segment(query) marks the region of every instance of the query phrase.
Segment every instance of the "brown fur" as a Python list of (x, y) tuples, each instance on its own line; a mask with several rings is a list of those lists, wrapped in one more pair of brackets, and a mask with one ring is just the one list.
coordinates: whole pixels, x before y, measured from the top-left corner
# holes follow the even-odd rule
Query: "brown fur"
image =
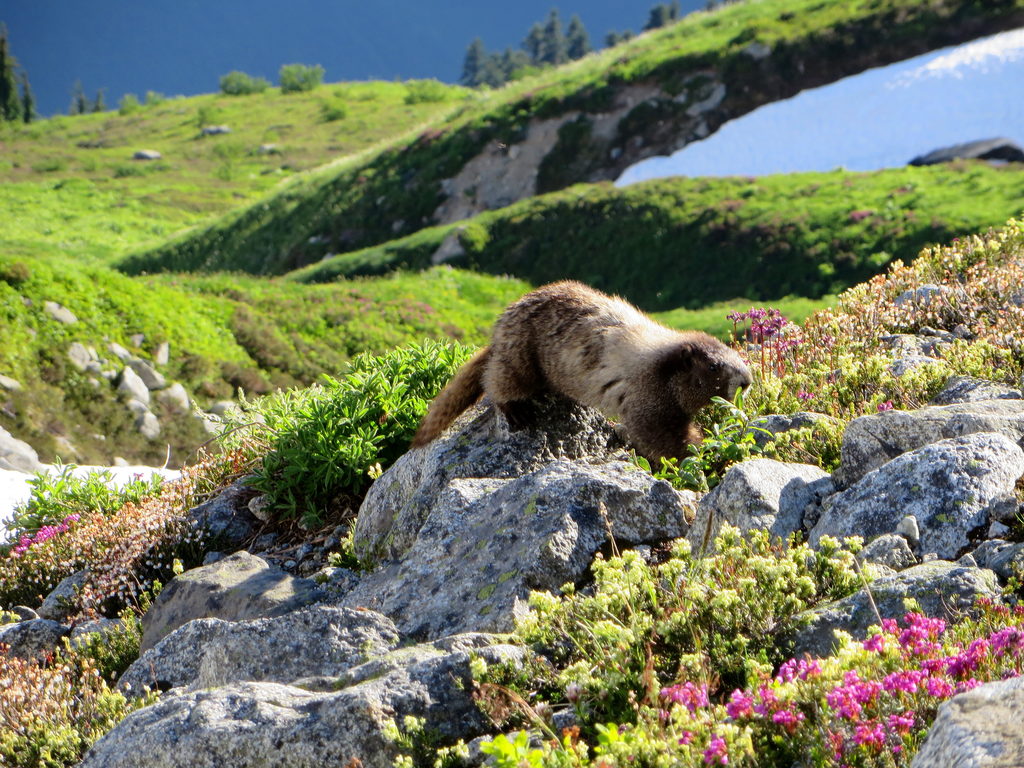
[(520, 404), (543, 391), (552, 391), (602, 411), (607, 416), (621, 420), (627, 436), (639, 453), (650, 459), (686, 456), (686, 445), (701, 442), (701, 434), (691, 418), (716, 395), (731, 399), (739, 388), (751, 384), (751, 373), (735, 351), (705, 333), (676, 331), (662, 326), (622, 299), (611, 297), (575, 281), (564, 281), (540, 287), (509, 306), (495, 324), (491, 345), (469, 360), (433, 402), (411, 445), (418, 448), (432, 441), (484, 393), (516, 425)]

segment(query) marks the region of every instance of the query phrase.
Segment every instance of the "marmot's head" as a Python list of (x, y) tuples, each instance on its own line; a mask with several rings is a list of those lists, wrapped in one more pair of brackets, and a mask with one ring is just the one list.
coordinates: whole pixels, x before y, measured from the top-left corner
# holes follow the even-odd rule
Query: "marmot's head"
[(681, 340), (666, 352), (659, 365), (659, 377), (663, 378), (684, 412), (692, 414), (710, 402), (712, 397), (718, 396), (732, 401), (739, 389), (749, 387), (752, 382), (752, 373), (737, 352), (712, 336), (698, 332), (682, 334)]

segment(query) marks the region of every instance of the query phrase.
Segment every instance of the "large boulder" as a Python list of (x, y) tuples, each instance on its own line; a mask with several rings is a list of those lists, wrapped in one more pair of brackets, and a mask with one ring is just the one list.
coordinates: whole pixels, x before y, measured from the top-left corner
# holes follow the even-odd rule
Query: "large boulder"
[(187, 520), (192, 526), (200, 528), (208, 534), (213, 546), (238, 550), (245, 542), (255, 536), (261, 523), (250, 510), (248, 504), (256, 495), (256, 491), (248, 487), (244, 479), (233, 483), (216, 496), (189, 510)]
[(940, 705), (936, 718), (926, 738), (911, 764), (911, 768), (1019, 768), (1024, 764), (1024, 731), (1021, 726), (1024, 721), (1024, 676), (988, 683), (957, 695)]
[[(695, 494), (675, 490), (633, 466), (620, 460), (594, 465), (561, 460), (513, 480), (502, 478), (453, 478), (431, 503), (425, 522), (401, 558), (365, 577), (342, 601), (350, 607), (366, 606), (392, 617), (402, 633), (431, 638), (467, 631), (509, 631), (531, 589), (556, 591), (564, 584), (582, 579), (597, 551), (613, 537), (619, 544), (655, 542), (685, 536), (696, 505)], [(388, 484), (387, 472), (376, 482)]]
[(7, 653), (11, 656), (28, 659), (42, 659), (62, 646), (62, 640), (69, 635), (71, 629), (58, 622), (41, 618), (36, 618), (0, 627), (0, 645), (8, 646)]
[(986, 528), (991, 521), (1012, 517), (1017, 508), (1014, 492), (1015, 481), (1024, 473), (1024, 453), (1014, 441), (1000, 434), (980, 433), (938, 442), (902, 455), (863, 477), (859, 482), (825, 501), (821, 517), (810, 533), (809, 542), (815, 546), (823, 535), (838, 537), (859, 535), (868, 540), (894, 531), (904, 515), (914, 514), (920, 530), (919, 553), (936, 553), (940, 558), (955, 559), (970, 545), (972, 536)]
[(909, 161), (909, 165), (920, 166), (948, 162), (958, 159), (971, 159), (994, 160), (1014, 162), (1024, 162), (1024, 149), (1011, 139), (1002, 137), (972, 141), (940, 148), (915, 157)]
[(1024, 398), (1021, 389), (984, 379), (967, 376), (951, 376), (943, 388), (931, 401), (931, 405), (945, 405), (1004, 399), (1019, 400)]
[(371, 562), (398, 558), (412, 545), (437, 499), (453, 480), (461, 478), (492, 478), (496, 480), (519, 478), (560, 459), (598, 461), (609, 457), (621, 443), (604, 417), (596, 411), (562, 399), (550, 397), (539, 401), (529, 428), (509, 432), (503, 429), (492, 407), (474, 409), (457, 422), (457, 427), (423, 448), (406, 453), (371, 487), (360, 510), (354, 532), (354, 552), (362, 561)]
[(688, 537), (695, 550), (710, 549), (724, 522), (745, 532), (756, 529), (767, 529), (775, 538), (786, 540), (790, 534), (801, 530), (805, 509), (810, 505), (815, 505), (833, 489), (827, 473), (815, 466), (780, 462), (768, 459), (753, 459), (732, 466), (715, 489), (701, 499)]
[(193, 620), (178, 628), (140, 656), (121, 677), (118, 686), (122, 691), (139, 692), (145, 687), (160, 690), (181, 687), (214, 687), (231, 683), (252, 681), (290, 683), (305, 677), (324, 676), (338, 677), (346, 671), (392, 650), (398, 645), (399, 636), (392, 622), (381, 614), (322, 605), (317, 605), (295, 611), (284, 616), (235, 622), (212, 618)]
[(865, 639), (868, 627), (878, 623), (875, 607), (882, 618), (900, 618), (908, 611), (907, 599), (915, 600), (924, 615), (950, 619), (971, 608), (978, 597), (998, 598), (999, 586), (995, 574), (987, 569), (966, 567), (945, 561), (931, 561), (908, 569), (900, 573), (876, 579), (870, 585), (870, 593), (863, 589), (854, 594), (799, 615), (798, 620), (806, 622), (790, 639), (794, 657), (807, 653), (818, 658), (830, 655), (835, 648), (835, 630), (847, 631), (856, 639)]
[(13, 470), (31, 473), (41, 471), (44, 467), (39, 461), (37, 452), (27, 443), (14, 437), (4, 428), (0, 426), (0, 469)]
[(214, 617), (230, 620), (238, 620), (283, 615), (317, 601), (323, 595), (312, 580), (296, 578), (243, 550), (213, 564), (189, 570), (173, 579), (161, 592), (143, 619), (143, 634), (140, 651), (146, 651), (176, 628), (194, 619)]
[(941, 440), (981, 432), (994, 432), (1003, 434), (1019, 444), (1024, 438), (1024, 401), (1011, 399), (994, 400), (928, 407), (914, 411), (891, 410), (858, 418), (850, 422), (844, 434), (841, 463), (833, 476), (838, 488), (846, 488), (874, 469), (904, 453)]
[(371, 661), (312, 690), (269, 682), (247, 682), (165, 696), (157, 703), (132, 713), (90, 749), (79, 768), (262, 768), (269, 765), (293, 768), (322, 768), (326, 765), (361, 765), (365, 768), (389, 768), (398, 753), (392, 735), (408, 715), (423, 718), (425, 730), (443, 743), (472, 738), (486, 731), (489, 724), (471, 697), (470, 659), (476, 657), (487, 663), (521, 662), (527, 652), (515, 646), (481, 645), (479, 635), (394, 651), (389, 658)]

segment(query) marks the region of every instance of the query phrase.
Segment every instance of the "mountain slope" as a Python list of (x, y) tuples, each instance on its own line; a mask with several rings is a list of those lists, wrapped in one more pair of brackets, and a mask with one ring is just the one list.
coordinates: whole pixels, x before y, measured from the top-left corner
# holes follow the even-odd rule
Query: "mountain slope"
[(1024, 0), (996, 0), (982, 5), (968, 0), (949, 0), (927, 4), (905, 0), (863, 0), (856, 2), (813, 0), (767, 0), (731, 5), (714, 12), (693, 14), (679, 23), (569, 65), (509, 86), (412, 139), (397, 142), (367, 160), (265, 200), (214, 226), (120, 262), (126, 272), (234, 269), (274, 275), (335, 254), (383, 242), (434, 223), (445, 223), (579, 181), (613, 178), (638, 159), (668, 152), (713, 131), (724, 122), (763, 104), (871, 67), (1024, 23)]

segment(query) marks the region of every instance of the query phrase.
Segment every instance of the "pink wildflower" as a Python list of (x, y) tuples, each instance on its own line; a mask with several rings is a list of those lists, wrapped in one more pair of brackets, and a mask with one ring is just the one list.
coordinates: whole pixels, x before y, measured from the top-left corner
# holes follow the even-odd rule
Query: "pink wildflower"
[(728, 765), (727, 745), (723, 737), (716, 735), (711, 738), (708, 748), (703, 753), (704, 762), (707, 764), (715, 764), (716, 762), (721, 765)]
[(859, 745), (872, 747), (878, 751), (884, 746), (885, 740), (885, 735), (883, 727), (880, 722), (875, 721), (871, 722), (858, 724), (855, 729), (854, 738), (855, 743)]
[(894, 409), (894, 406), (891, 400), (887, 400), (878, 404), (877, 408), (878, 412), (890, 411)]
[(662, 689), (661, 697), (671, 703), (684, 705), (692, 714), (697, 708), (708, 706), (707, 684), (696, 685), (688, 680), (686, 683)]
[(877, 653), (882, 651), (884, 648), (884, 640), (883, 636), (879, 634), (876, 634), (863, 642), (863, 648), (868, 651)]
[(795, 712), (789, 709), (783, 709), (774, 713), (772, 717), (772, 721), (777, 724), (782, 726), (789, 733), (794, 733), (797, 727), (805, 718), (804, 714), (800, 711)]
[(734, 720), (752, 717), (754, 713), (753, 704), (753, 697), (740, 689), (736, 689), (732, 693), (726, 707), (727, 715)]

